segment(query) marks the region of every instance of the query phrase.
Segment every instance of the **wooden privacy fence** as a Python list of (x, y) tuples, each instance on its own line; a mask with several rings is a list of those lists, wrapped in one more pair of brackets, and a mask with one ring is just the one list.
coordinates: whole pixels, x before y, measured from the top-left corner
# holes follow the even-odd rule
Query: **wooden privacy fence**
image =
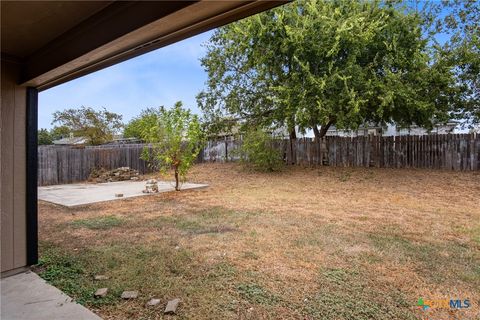
[[(352, 166), (394, 168), (422, 168), (471, 171), (480, 170), (480, 134), (450, 134), (448, 135), (399, 136), (378, 137), (374, 136), (356, 137), (326, 137), (320, 141), (310, 138), (304, 138), (293, 140), (275, 140), (275, 146), (280, 150), (286, 164), (309, 165)], [(48, 146), (40, 146), (38, 150), (38, 185), (48, 185), (77, 182), (86, 180), (92, 169), (101, 167), (109, 170), (126, 166), (137, 170), (143, 174), (151, 171), (146, 162), (139, 158), (146, 144), (127, 144), (115, 146), (107, 145), (103, 146), (79, 148)], [(238, 152), (234, 152), (242, 145), (240, 140), (209, 141), (199, 156), (196, 162), (221, 162), (238, 160)]]
[[(280, 149), (286, 164), (309, 165), (350, 166), (395, 168), (424, 168), (454, 170), (480, 170), (480, 134), (467, 134), (429, 135), (417, 136), (386, 136), (382, 137), (372, 136), (346, 137), (328, 136), (321, 140), (309, 138), (303, 138), (292, 141), (288, 140), (278, 140), (273, 143)], [(222, 141), (210, 141), (203, 152), (202, 159), (207, 162), (212, 161), (223, 162), (237, 159), (231, 157), (233, 151), (241, 145), (241, 141)]]
[(114, 169), (120, 167), (129, 167), (138, 170), (141, 174), (149, 172), (148, 164), (140, 158), (143, 149), (145, 145), (141, 144), (124, 144), (126, 145), (112, 146), (107, 145), (103, 146), (79, 148), (51, 146), (39, 146), (38, 151), (38, 185), (46, 185), (70, 183), (86, 180), (93, 168), (97, 168)]
[(378, 137), (374, 136), (351, 137), (327, 137), (322, 141), (306, 138), (298, 139), (293, 145), (287, 142), (284, 146), (284, 153), (287, 163), (307, 165), (352, 166), (392, 168), (421, 168), (455, 170), (480, 170), (480, 136), (475, 134), (456, 134), (454, 135), (395, 136)]

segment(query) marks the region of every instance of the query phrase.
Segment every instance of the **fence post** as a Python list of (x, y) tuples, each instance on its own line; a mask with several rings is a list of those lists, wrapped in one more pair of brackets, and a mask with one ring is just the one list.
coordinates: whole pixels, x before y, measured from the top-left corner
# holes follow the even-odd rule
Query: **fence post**
[(228, 143), (226, 139), (226, 137), (224, 141), (225, 145), (225, 162), (228, 162)]

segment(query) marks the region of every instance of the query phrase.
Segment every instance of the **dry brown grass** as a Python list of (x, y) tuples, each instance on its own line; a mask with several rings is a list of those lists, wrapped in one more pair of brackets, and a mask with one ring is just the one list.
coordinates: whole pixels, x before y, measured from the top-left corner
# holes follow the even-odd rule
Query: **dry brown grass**
[[(97, 204), (71, 209), (40, 202), (40, 238), (45, 259), (44, 267), (55, 264), (54, 257), (70, 257), (82, 267), (82, 276), (73, 278), (70, 293), (107, 319), (142, 318), (162, 318), (161, 309), (146, 309), (143, 304), (154, 295), (164, 301), (177, 297), (182, 298), (179, 318), (216, 319), (235, 318), (248, 319), (408, 319), (427, 315), (443, 320), (454, 316), (464, 319), (474, 319), (480, 315), (480, 174), (474, 173), (416, 170), (341, 168), (290, 168), (280, 173), (268, 174), (245, 172), (235, 164), (207, 164), (195, 166), (188, 181), (207, 183), (211, 186), (204, 190), (178, 192)], [(141, 298), (125, 303), (114, 297), (104, 303), (88, 300), (88, 294), (99, 284), (90, 280), (94, 273), (107, 273), (112, 277), (104, 284), (113, 288), (112, 295), (124, 289), (140, 290)], [(419, 296), (428, 299), (471, 299), (472, 307), (454, 312), (446, 310), (420, 311), (415, 305)]]

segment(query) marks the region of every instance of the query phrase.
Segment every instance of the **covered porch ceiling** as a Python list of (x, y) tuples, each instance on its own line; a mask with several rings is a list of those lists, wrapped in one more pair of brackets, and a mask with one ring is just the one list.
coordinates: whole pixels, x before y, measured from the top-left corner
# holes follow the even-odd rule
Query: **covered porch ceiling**
[(22, 85), (34, 87), (43, 90), (62, 83), (192, 36), (282, 4), (288, 1), (233, 1), (52, 1), (1, 1), (1, 49), (2, 59), (18, 63), (21, 67), (21, 75), (17, 82)]

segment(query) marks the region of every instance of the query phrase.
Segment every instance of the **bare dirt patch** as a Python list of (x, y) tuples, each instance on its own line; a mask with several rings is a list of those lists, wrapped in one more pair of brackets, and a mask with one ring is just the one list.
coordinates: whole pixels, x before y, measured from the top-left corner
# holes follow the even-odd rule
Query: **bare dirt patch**
[[(235, 164), (207, 164), (196, 166), (188, 181), (209, 184), (209, 189), (168, 193), (70, 209), (40, 202), (41, 275), (107, 319), (143, 318), (162, 319), (162, 309), (168, 300), (181, 298), (178, 317), (188, 319), (413, 319), (426, 315), (440, 319), (452, 318), (476, 319), (480, 313), (480, 174), (474, 173), (416, 170), (341, 168), (289, 168), (278, 174), (247, 173)], [(472, 308), (454, 311), (446, 310), (420, 311), (416, 304), (419, 297), (426, 299), (470, 299)], [(105, 300), (92, 299), (92, 295), (98, 285), (93, 279), (96, 273), (110, 276), (102, 286), (111, 288)], [(139, 298), (132, 301), (122, 301), (119, 294), (125, 290), (139, 290)], [(145, 307), (145, 303), (152, 298), (162, 299), (159, 309)]]

